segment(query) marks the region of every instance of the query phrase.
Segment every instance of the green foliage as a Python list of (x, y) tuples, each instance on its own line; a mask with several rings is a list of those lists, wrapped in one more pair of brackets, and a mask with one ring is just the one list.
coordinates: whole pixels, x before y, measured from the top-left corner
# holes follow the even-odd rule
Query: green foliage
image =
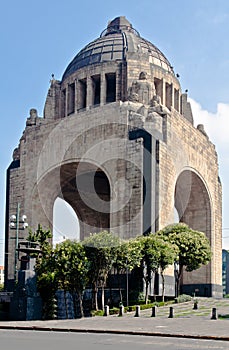
[[(51, 318), (54, 313), (52, 306), (56, 290), (59, 288), (78, 296), (77, 302), (80, 302), (80, 307), (82, 312), (82, 294), (85, 287), (88, 283), (92, 285), (94, 296), (94, 308), (98, 311), (98, 288), (102, 287), (102, 309), (104, 309), (104, 288), (106, 284), (108, 274), (114, 269), (119, 273), (125, 273), (127, 269), (130, 271), (137, 267), (143, 267), (146, 288), (145, 301), (148, 301), (148, 289), (153, 273), (160, 271), (162, 277), (163, 289), (162, 301), (164, 297), (164, 272), (167, 267), (172, 264), (175, 260), (179, 262), (179, 279), (184, 266), (187, 271), (192, 271), (209, 262), (211, 258), (210, 244), (204, 233), (192, 230), (186, 224), (180, 223), (174, 225), (170, 225), (159, 231), (155, 234), (151, 234), (147, 236), (140, 236), (135, 239), (123, 240), (107, 231), (102, 231), (96, 234), (92, 234), (81, 243), (73, 241), (67, 240), (57, 245), (55, 249), (52, 248), (50, 241), (52, 237), (50, 230), (43, 230), (40, 224), (35, 232), (29, 231), (28, 241), (39, 243), (42, 253), (37, 258), (36, 268), (38, 285), (38, 289), (44, 301), (46, 318)], [(142, 303), (137, 296), (131, 299), (136, 301), (134, 302)]]
[(183, 223), (177, 223), (179, 224), (169, 225), (164, 228), (165, 229), (159, 230), (157, 234), (167, 240), (174, 245), (178, 246), (178, 252), (177, 261), (179, 262), (178, 283), (179, 285), (183, 269), (185, 266), (186, 271), (192, 271), (197, 269), (204, 265), (208, 264), (210, 262), (212, 254), (211, 252), (210, 243), (208, 239), (203, 232), (193, 230), (187, 225)]
[(89, 263), (89, 278), (93, 286), (94, 298), (94, 304), (95, 310), (98, 310), (98, 302), (97, 298), (98, 290), (98, 286), (102, 286), (102, 299), (101, 301), (102, 305), (102, 309), (104, 309), (104, 289), (106, 282), (108, 274), (111, 270), (116, 259), (117, 255), (117, 251), (120, 245), (120, 239), (117, 237), (106, 231), (100, 231), (102, 232), (92, 234), (87, 238), (83, 242), (83, 243)]
[(176, 303), (182, 303), (187, 302), (192, 300), (192, 297), (190, 295), (182, 294), (178, 296), (175, 300)]
[(119, 273), (125, 273), (127, 268), (131, 272), (135, 267), (139, 267), (140, 265), (143, 254), (140, 240), (132, 239), (129, 240), (123, 240), (119, 242), (121, 243), (117, 246), (116, 255), (116, 259), (114, 263), (114, 267), (118, 272)]
[(164, 279), (164, 272), (167, 267), (174, 262), (175, 259), (178, 252), (178, 248), (168, 241), (164, 240), (162, 235), (155, 234), (151, 234), (147, 236), (141, 236), (137, 238), (141, 242), (142, 252), (142, 257), (143, 255), (142, 261), (144, 268), (145, 292), (146, 290), (145, 297), (145, 301), (147, 304), (148, 296), (148, 289), (152, 276), (152, 272), (155, 273), (160, 269), (162, 277), (163, 285), (163, 291), (162, 296), (164, 301), (164, 290), (165, 286)]
[(169, 239), (167, 240), (178, 247), (178, 257), (180, 266), (185, 266), (187, 271), (192, 271), (197, 269), (203, 265), (207, 264), (211, 259), (212, 253), (211, 255), (210, 243), (208, 239), (203, 232), (193, 230), (183, 223), (176, 224), (167, 226), (162, 230), (157, 233), (165, 239)]
[[(49, 255), (52, 249), (51, 243), (52, 235), (51, 231), (49, 229), (45, 231), (39, 223), (36, 231), (34, 233), (29, 227), (29, 233), (27, 238), (25, 239), (28, 241), (34, 243), (38, 243), (41, 250), (41, 254), (44, 255), (48, 254)], [(33, 253), (33, 255), (31, 256), (38, 257), (39, 257), (39, 253)]]
[(54, 251), (55, 269), (55, 276), (57, 280), (58, 288), (62, 289), (66, 291), (75, 291), (81, 293), (85, 287), (87, 282), (88, 260), (86, 256), (85, 250), (82, 244), (75, 241), (67, 240), (57, 245)]

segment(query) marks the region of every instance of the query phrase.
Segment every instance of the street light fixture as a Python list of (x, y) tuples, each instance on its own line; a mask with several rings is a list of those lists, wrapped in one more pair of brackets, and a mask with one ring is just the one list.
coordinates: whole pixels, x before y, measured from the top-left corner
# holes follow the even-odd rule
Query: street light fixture
[[(27, 218), (27, 216), (26, 215), (22, 215), (20, 220), (20, 203), (18, 203), (17, 206), (17, 212), (15, 216), (14, 214), (10, 216), (10, 229), (15, 230), (16, 230), (16, 235), (15, 237), (11, 237), (11, 239), (15, 239), (15, 261), (14, 280), (16, 284), (17, 276), (17, 252), (19, 236), (19, 230), (23, 230), (27, 228), (28, 227), (28, 223), (26, 222)], [(23, 239), (25, 237), (20, 237), (20, 239)]]

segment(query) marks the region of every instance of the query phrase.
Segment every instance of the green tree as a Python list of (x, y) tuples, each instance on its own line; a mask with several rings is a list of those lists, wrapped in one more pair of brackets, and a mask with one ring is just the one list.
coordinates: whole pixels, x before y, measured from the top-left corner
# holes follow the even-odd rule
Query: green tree
[(140, 240), (142, 248), (142, 259), (143, 277), (145, 284), (145, 302), (147, 305), (148, 301), (149, 285), (150, 285), (152, 278), (152, 273), (154, 273), (158, 271), (160, 259), (160, 252), (159, 248), (160, 246), (158, 241), (158, 237), (157, 237), (152, 233), (147, 236), (140, 236), (139, 235), (138, 240)]
[(195, 270), (199, 268), (203, 265), (206, 265), (210, 262), (212, 254), (209, 240), (203, 232), (193, 230), (187, 225), (183, 223), (177, 223), (179, 224), (169, 225), (157, 233), (160, 235), (165, 239), (169, 240), (170, 243), (175, 244), (178, 248), (178, 258), (177, 262), (179, 263), (178, 278), (178, 294), (180, 291), (180, 281), (184, 267), (188, 272)]
[(93, 306), (95, 310), (98, 310), (98, 287), (101, 287), (102, 296), (101, 297), (101, 301), (102, 309), (104, 309), (104, 290), (106, 283), (108, 274), (111, 270), (116, 259), (117, 249), (120, 243), (120, 239), (117, 237), (106, 231), (100, 231), (102, 232), (92, 234), (88, 237), (82, 242), (85, 248), (86, 254), (90, 264), (89, 273), (89, 280), (91, 281), (93, 289)]
[(117, 274), (119, 281), (119, 288), (120, 300), (122, 303), (122, 294), (120, 284), (120, 274), (123, 274), (127, 272), (127, 271), (131, 271), (135, 268), (140, 266), (142, 258), (142, 250), (141, 243), (139, 240), (135, 239), (131, 239), (129, 240), (124, 240), (120, 241), (120, 245), (117, 247), (116, 258), (115, 262), (114, 263), (114, 268), (117, 272)]
[(173, 244), (168, 241), (163, 240), (161, 236), (154, 235), (157, 239), (157, 243), (160, 254), (158, 263), (162, 280), (162, 301), (164, 301), (165, 289), (165, 277), (164, 275), (166, 268), (173, 264), (176, 259), (178, 255), (178, 247), (174, 244)]
[[(81, 243), (75, 241), (67, 240), (57, 245), (54, 251), (55, 267), (55, 276), (57, 281), (58, 287), (64, 290), (65, 296), (65, 304), (66, 302), (66, 292), (68, 291), (72, 293), (74, 302), (75, 314), (77, 314), (77, 305), (76, 294), (78, 300), (80, 312), (80, 318), (83, 314), (82, 297), (87, 281), (88, 271), (89, 266), (84, 247)], [(66, 306), (66, 312), (67, 310), (67, 304)]]

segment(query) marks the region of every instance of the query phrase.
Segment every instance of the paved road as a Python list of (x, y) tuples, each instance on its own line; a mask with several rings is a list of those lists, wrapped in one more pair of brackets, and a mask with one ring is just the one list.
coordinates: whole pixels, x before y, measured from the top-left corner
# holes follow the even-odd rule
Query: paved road
[(1, 349), (8, 350), (42, 350), (61, 350), (65, 349), (72, 350), (74, 349), (87, 350), (91, 349), (96, 350), (102, 350), (106, 349), (113, 350), (149, 350), (186, 350), (197, 349), (201, 350), (212, 349), (210, 350), (228, 349), (228, 342), (209, 340), (183, 339), (155, 337), (103, 334), (91, 334), (79, 333), (75, 334), (71, 333), (47, 332), (0, 330), (0, 339)]

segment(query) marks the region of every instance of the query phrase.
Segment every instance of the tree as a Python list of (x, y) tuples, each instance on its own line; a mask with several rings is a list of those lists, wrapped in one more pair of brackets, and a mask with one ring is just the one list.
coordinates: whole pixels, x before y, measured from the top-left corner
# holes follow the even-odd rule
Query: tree
[(119, 288), (120, 300), (122, 303), (122, 296), (120, 282), (120, 274), (124, 274), (128, 271), (132, 271), (135, 267), (139, 267), (141, 262), (142, 256), (141, 242), (139, 240), (135, 239), (131, 239), (129, 240), (122, 240), (117, 248), (116, 255), (116, 259), (114, 263), (114, 268), (115, 270), (116, 268), (119, 281)]
[(101, 300), (102, 309), (104, 309), (104, 290), (106, 283), (108, 274), (111, 270), (116, 259), (117, 249), (120, 243), (120, 239), (117, 237), (106, 231), (100, 231), (102, 232), (92, 234), (82, 242), (85, 248), (87, 258), (88, 258), (90, 266), (89, 269), (89, 279), (91, 281), (93, 288), (93, 307), (98, 311), (98, 287), (101, 286), (102, 295)]
[(160, 258), (160, 254), (158, 241), (158, 237), (151, 233), (150, 235), (146, 236), (139, 236), (138, 239), (141, 243), (142, 249), (142, 259), (143, 277), (145, 284), (145, 302), (147, 305), (148, 301), (148, 298), (149, 286), (151, 282), (152, 278), (152, 273), (154, 273), (158, 271)]
[(165, 280), (164, 273), (167, 267), (168, 269), (169, 265), (173, 264), (177, 257), (178, 253), (178, 247), (174, 244), (173, 244), (168, 241), (163, 240), (161, 236), (156, 235), (158, 242), (157, 240), (158, 248), (160, 253), (159, 260), (158, 265), (159, 263), (160, 272), (162, 280), (162, 301), (164, 301), (165, 289)]
[(203, 232), (193, 230), (187, 225), (183, 223), (177, 223), (179, 224), (170, 225), (166, 226), (163, 230), (158, 231), (158, 235), (162, 236), (163, 238), (168, 240), (170, 243), (175, 244), (178, 248), (178, 261), (179, 265), (178, 276), (178, 293), (180, 290), (180, 281), (184, 267), (185, 267), (186, 271), (190, 272), (199, 268), (203, 265), (209, 264), (212, 254), (209, 240)]
[[(80, 317), (82, 317), (83, 313), (82, 298), (82, 294), (87, 282), (88, 262), (85, 251), (84, 246), (80, 243), (75, 241), (67, 240), (57, 245), (54, 251), (55, 267), (55, 276), (57, 281), (58, 287), (64, 290), (65, 298), (65, 304), (66, 302), (66, 292), (69, 291), (73, 296), (74, 303), (75, 315), (77, 314), (77, 309), (76, 294), (78, 299), (80, 312)], [(67, 310), (67, 304), (66, 306), (66, 312)]]

